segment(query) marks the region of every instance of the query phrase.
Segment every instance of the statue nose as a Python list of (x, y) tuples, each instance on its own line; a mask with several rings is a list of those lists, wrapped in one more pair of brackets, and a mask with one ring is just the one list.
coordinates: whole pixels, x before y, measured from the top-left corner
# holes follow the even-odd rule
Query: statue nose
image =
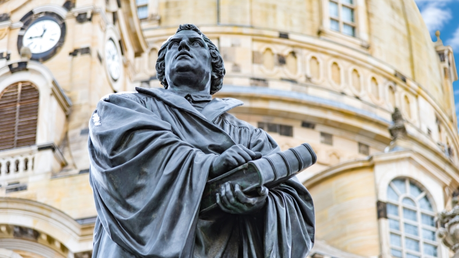
[(185, 40), (182, 40), (179, 45), (178, 51), (179, 49), (179, 51), (183, 49), (190, 50), (189, 46), (188, 45)]

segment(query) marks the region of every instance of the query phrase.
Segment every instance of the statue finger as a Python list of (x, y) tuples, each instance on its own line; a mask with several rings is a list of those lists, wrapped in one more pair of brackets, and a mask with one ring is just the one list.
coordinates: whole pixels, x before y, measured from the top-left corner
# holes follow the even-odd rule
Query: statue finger
[(235, 162), (235, 166), (238, 166), (243, 164), (246, 163), (245, 159), (241, 156), (238, 154), (236, 154), (233, 158), (233, 159)]
[(239, 202), (246, 204), (253, 205), (254, 205), (254, 200), (251, 200), (253, 199), (247, 197), (242, 191), (242, 190), (238, 184), (236, 184), (234, 193)]
[(240, 150), (238, 153), (239, 157), (241, 157), (243, 161), (243, 163), (245, 163), (252, 160), (252, 158), (245, 150), (241, 149)]
[(267, 196), (269, 192), (268, 188), (264, 186), (261, 186), (258, 190), (259, 195), (262, 196)]
[(235, 202), (236, 204), (236, 200), (233, 193), (232, 185), (228, 182), (224, 184), (225, 192), (225, 196), (226, 198), (229, 202), (230, 203), (234, 205)]
[(242, 145), (241, 146), (241, 147), (244, 151), (246, 153), (250, 156), (250, 159), (246, 161), (248, 161), (258, 159), (262, 157), (262, 154), (259, 152), (255, 152), (246, 147)]
[(223, 202), (222, 199), (223, 199), (219, 193), (217, 193), (216, 196), (216, 201), (221, 210), (223, 210), (225, 212), (230, 213), (234, 213), (234, 212), (227, 208)]

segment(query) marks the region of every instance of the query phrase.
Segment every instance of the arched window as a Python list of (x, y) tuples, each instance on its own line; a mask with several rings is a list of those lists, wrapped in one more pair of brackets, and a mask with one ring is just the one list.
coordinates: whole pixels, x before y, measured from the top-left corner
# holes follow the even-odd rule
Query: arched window
[(36, 135), (38, 112), (39, 91), (30, 83), (28, 82), (19, 82), (9, 86), (0, 93), (0, 150), (8, 149), (25, 146), (34, 145), (36, 141)]
[(436, 232), (435, 222), (434, 218), (435, 214), (433, 208), (426, 191), (422, 190), (418, 185), (411, 180), (407, 179), (395, 179), (389, 185), (387, 189), (387, 211), (389, 224), (390, 238), (390, 246), (392, 257), (408, 258), (437, 257), (438, 254), (437, 249), (438, 245), (435, 232)]

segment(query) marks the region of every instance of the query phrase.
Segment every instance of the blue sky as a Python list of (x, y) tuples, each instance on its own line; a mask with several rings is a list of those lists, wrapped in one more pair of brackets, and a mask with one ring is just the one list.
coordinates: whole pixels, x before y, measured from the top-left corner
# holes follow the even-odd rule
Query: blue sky
[[(452, 47), (455, 55), (456, 66), (459, 66), (459, 0), (415, 0), (419, 8), (433, 40), (436, 41), (435, 32), (436, 30), (440, 30), (441, 34), (440, 38), (441, 38), (444, 44)], [(456, 113), (459, 121), (459, 81), (457, 81), (453, 84), (456, 106)]]

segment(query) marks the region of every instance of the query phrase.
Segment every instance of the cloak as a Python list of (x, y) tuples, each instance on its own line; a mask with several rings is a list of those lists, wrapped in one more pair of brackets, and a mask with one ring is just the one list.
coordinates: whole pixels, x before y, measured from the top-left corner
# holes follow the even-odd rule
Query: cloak
[(136, 88), (136, 93), (112, 94), (100, 101), (89, 123), (90, 182), (93, 189), (98, 216), (95, 224), (93, 257), (127, 258), (136, 257), (271, 257), (293, 258), (305, 257), (314, 243), (314, 210), (311, 196), (303, 185), (293, 178), (275, 187), (270, 188), (266, 204), (261, 210), (248, 215), (233, 215), (221, 211), (213, 218), (200, 218), (199, 211), (201, 198), (213, 160), (234, 144), (241, 144), (254, 151), (267, 155), (279, 151), (279, 147), (266, 132), (234, 117), (225, 112), (243, 103), (239, 100), (215, 98), (199, 112), (184, 98), (168, 90)]

